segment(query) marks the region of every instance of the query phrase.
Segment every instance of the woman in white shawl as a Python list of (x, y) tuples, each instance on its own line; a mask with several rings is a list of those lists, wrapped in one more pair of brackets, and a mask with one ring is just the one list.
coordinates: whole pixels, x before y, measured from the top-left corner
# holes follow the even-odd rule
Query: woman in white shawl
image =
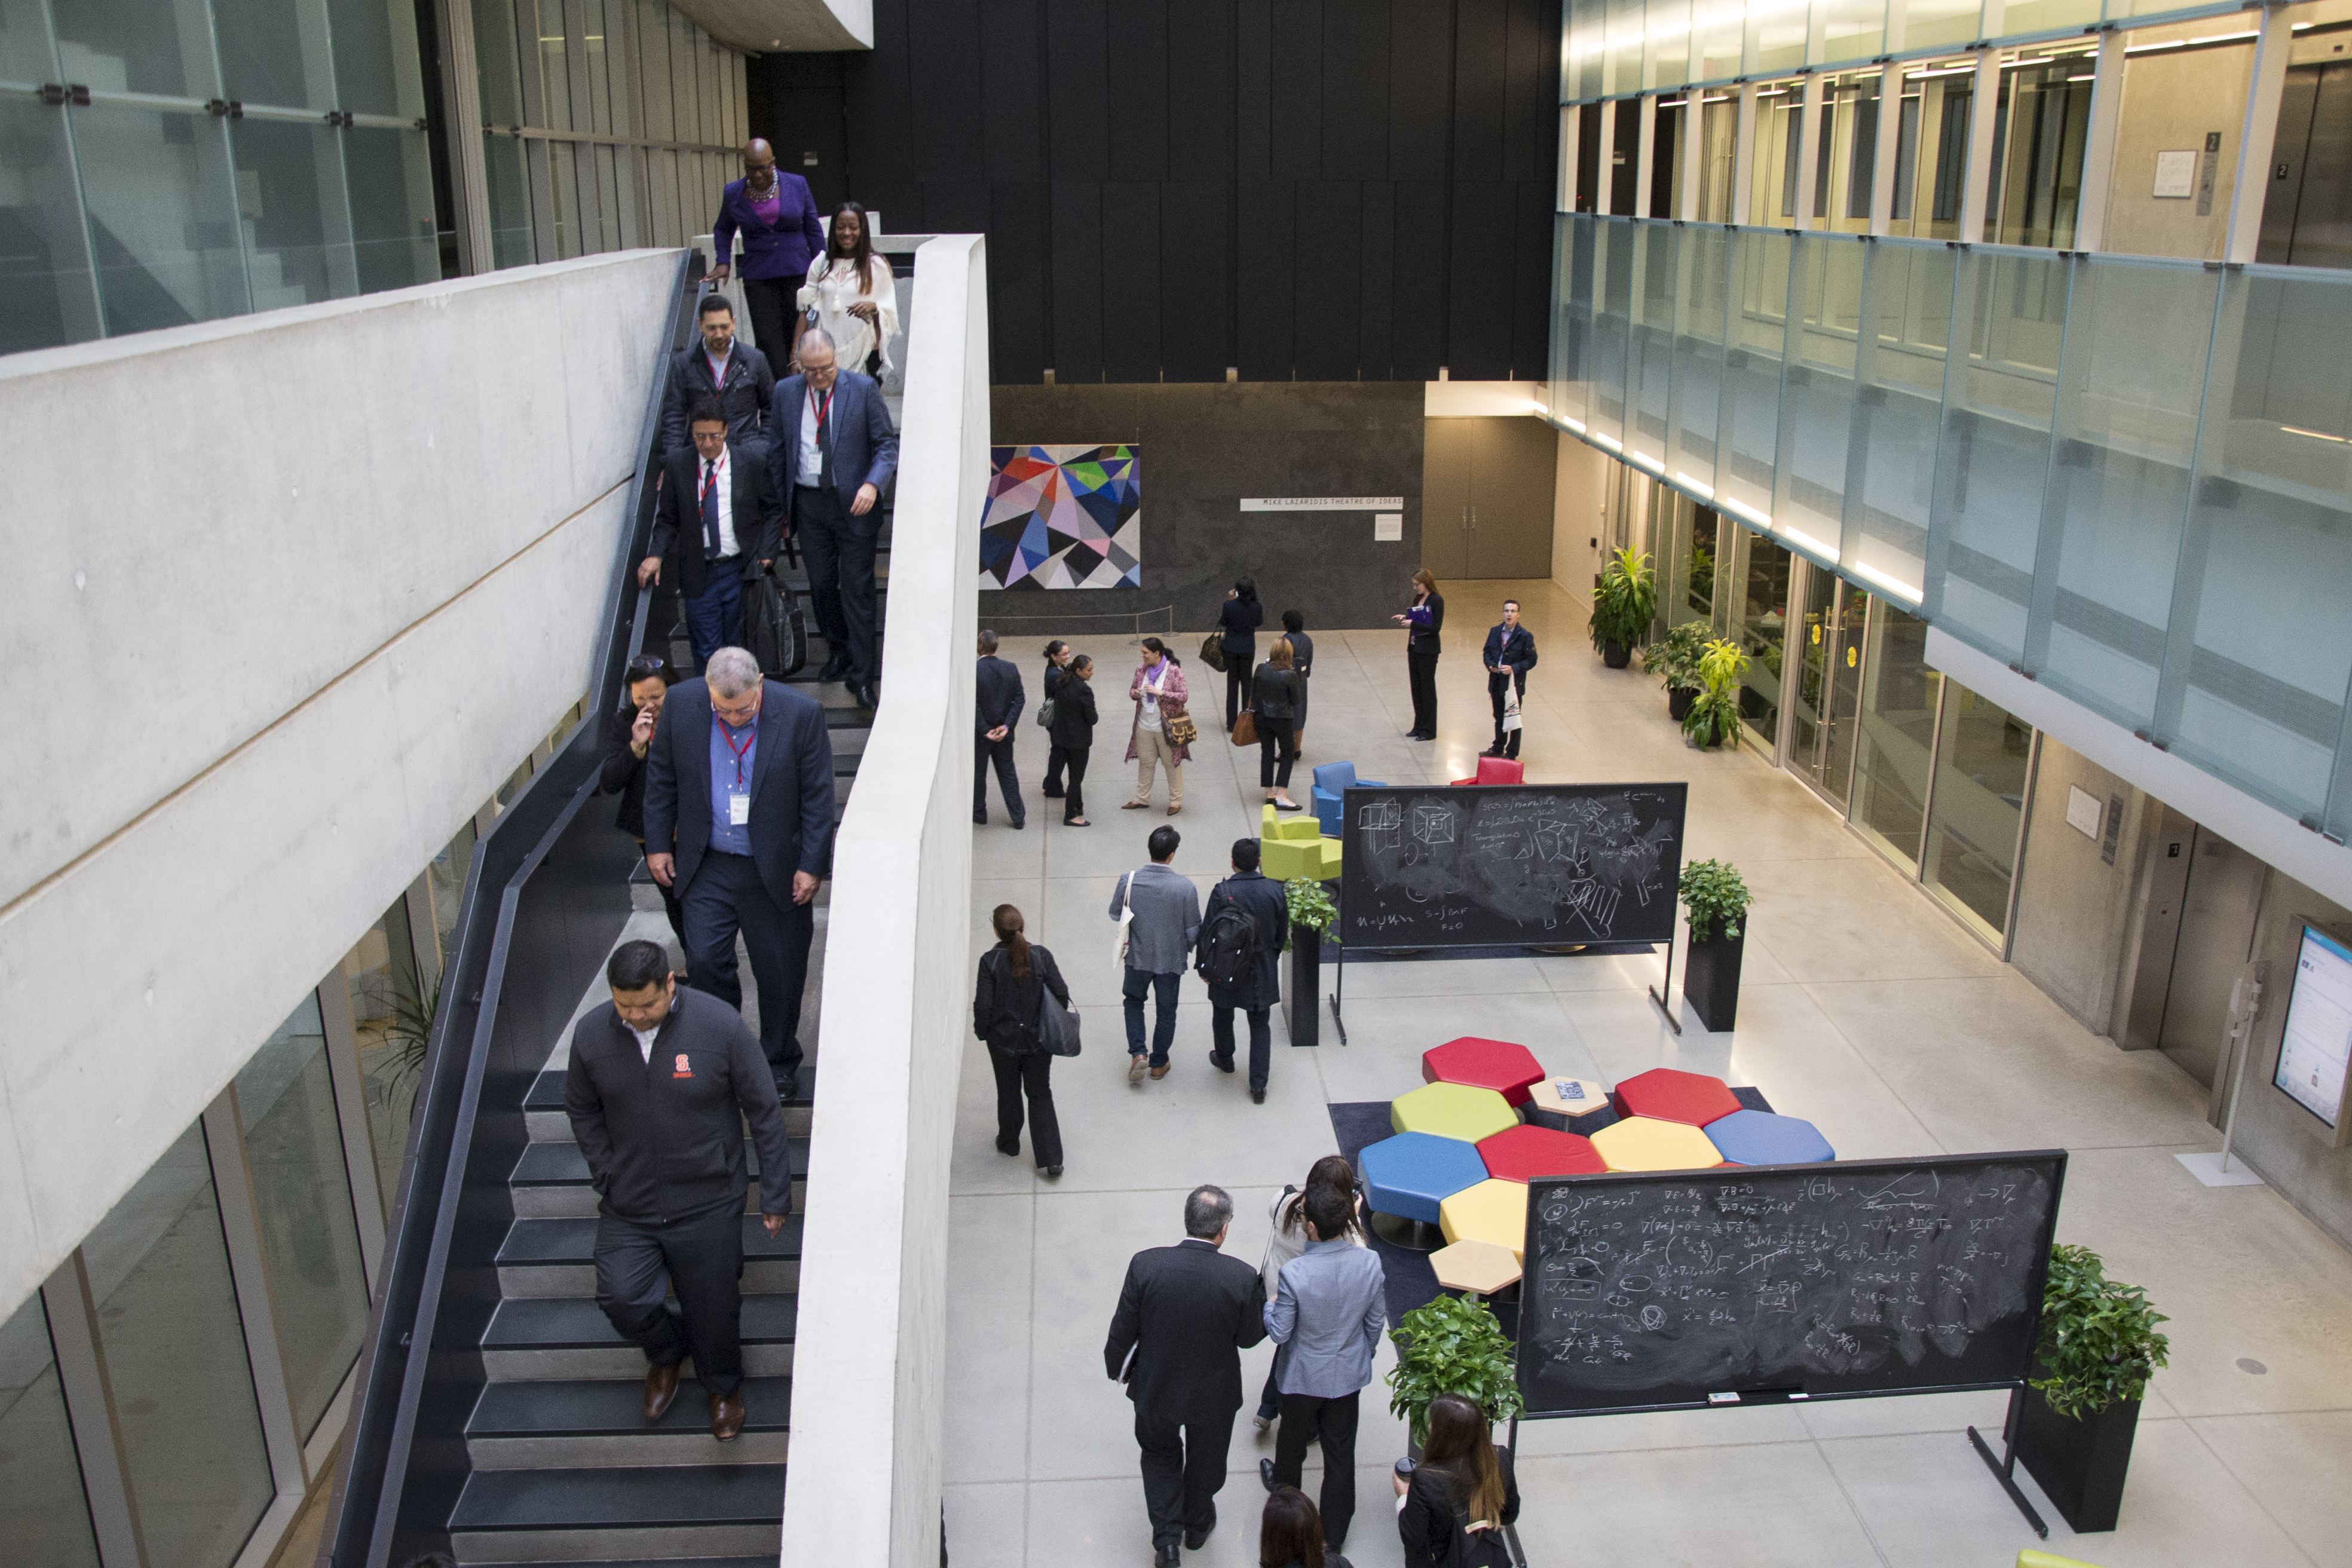
[(879, 378), (891, 363), (887, 348), (898, 325), (895, 284), (888, 259), (873, 252), (866, 211), (856, 202), (844, 203), (833, 216), (825, 253), (813, 261), (798, 299), (801, 309), (835, 341), (838, 364)]

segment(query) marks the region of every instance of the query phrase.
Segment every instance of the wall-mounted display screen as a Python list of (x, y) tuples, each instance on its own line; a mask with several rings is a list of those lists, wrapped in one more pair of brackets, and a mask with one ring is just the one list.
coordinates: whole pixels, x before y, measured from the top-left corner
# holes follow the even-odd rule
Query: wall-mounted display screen
[(2352, 1061), (2352, 948), (2308, 925), (2304, 930), (2294, 983), (2288, 999), (2283, 1044), (2273, 1083), (2332, 1129), (2339, 1125), (2347, 1083), (2347, 1061)]

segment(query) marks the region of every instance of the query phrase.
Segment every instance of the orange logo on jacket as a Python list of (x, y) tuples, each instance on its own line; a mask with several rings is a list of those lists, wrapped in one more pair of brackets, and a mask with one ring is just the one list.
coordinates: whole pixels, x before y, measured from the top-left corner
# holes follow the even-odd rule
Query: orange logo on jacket
[(690, 1069), (688, 1054), (679, 1053), (675, 1056), (674, 1079), (689, 1079), (693, 1076)]

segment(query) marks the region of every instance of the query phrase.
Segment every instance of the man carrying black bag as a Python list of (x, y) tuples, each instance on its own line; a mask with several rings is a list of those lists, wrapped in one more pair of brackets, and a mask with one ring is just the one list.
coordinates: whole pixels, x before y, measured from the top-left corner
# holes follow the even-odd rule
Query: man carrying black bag
[(997, 1087), (998, 1151), (1011, 1157), (1019, 1155), (1024, 1093), (1037, 1169), (1049, 1179), (1062, 1174), (1063, 1148), (1050, 1083), (1050, 1068), (1055, 1053), (1076, 1055), (1075, 1016), (1066, 1044), (1057, 1041), (1069, 1003), (1068, 989), (1049, 950), (1026, 942), (1022, 912), (1009, 903), (995, 907), (991, 921), (998, 942), (980, 960), (973, 1005), (974, 1034), (986, 1044)]
[(797, 605), (770, 572), (762, 572), (745, 584), (741, 646), (753, 656), (766, 678), (783, 680), (797, 673), (805, 661), (807, 646), (805, 625)]
[(667, 579), (682, 596), (697, 673), (715, 650), (740, 643), (747, 584), (764, 575), (779, 547), (783, 515), (770, 483), (767, 461), (757, 445), (730, 443), (725, 413), (715, 399), (702, 398), (688, 416), (692, 446), (667, 454), (649, 553), (640, 563), (636, 578), (641, 587)]

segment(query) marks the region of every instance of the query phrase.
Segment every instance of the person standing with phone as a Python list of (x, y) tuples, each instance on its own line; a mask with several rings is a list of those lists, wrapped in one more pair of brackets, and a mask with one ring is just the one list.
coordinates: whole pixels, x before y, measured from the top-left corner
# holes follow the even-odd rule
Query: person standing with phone
[(1441, 649), (1440, 639), (1445, 606), (1433, 574), (1423, 567), (1413, 574), (1412, 580), (1413, 597), (1407, 610), (1391, 618), (1409, 628), (1408, 662), (1414, 724), (1406, 738), (1422, 741), (1436, 740), (1437, 709), (1434, 671)]
[[(605, 731), (599, 793), (622, 796), (615, 824), (636, 839), (642, 855), (646, 846), (644, 811), (647, 756), (668, 689), (677, 679), (662, 657), (650, 655), (633, 658), (627, 667), (625, 700), (608, 719)], [(658, 883), (669, 924), (683, 951), (685, 936), (682, 905), (674, 888)]]

